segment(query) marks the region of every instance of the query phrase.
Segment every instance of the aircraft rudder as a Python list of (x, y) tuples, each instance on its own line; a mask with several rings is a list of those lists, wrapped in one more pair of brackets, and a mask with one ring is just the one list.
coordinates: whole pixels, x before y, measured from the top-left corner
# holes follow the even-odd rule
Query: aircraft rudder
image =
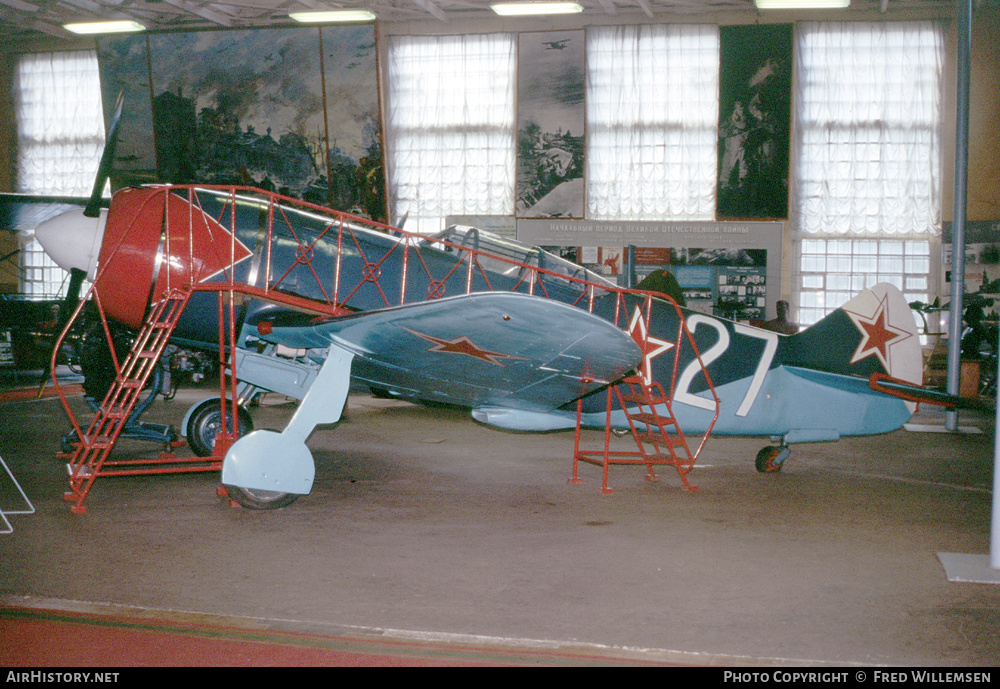
[(803, 331), (792, 336), (785, 363), (836, 373), (868, 377), (873, 373), (885, 373), (895, 378), (916, 384), (922, 383), (922, 356), (916, 320), (908, 304), (899, 289), (889, 283), (880, 283), (857, 294), (846, 303)]

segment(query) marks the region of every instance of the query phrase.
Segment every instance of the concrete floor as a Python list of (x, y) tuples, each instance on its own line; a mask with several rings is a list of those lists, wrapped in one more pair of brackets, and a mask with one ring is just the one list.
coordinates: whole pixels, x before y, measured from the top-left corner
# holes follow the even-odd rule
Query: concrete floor
[[(760, 475), (752, 464), (762, 439), (712, 437), (691, 477), (701, 490), (688, 494), (668, 467), (657, 484), (644, 481), (641, 467), (613, 467), (611, 496), (600, 492), (600, 468), (584, 465), (582, 485), (571, 485), (573, 434), (509, 434), (478, 425), (461, 410), (422, 407), (358, 394), (351, 397), (349, 417), (335, 428), (319, 428), (308, 441), (318, 465), (314, 491), (286, 509), (264, 513), (235, 508), (216, 495), (217, 473), (100, 479), (87, 499), (88, 513), (73, 516), (61, 496), (67, 485), (65, 467), (53, 456), (68, 425), (56, 400), (13, 402), (0, 406), (0, 453), (29, 495), (38, 512), (10, 518), (15, 532), (0, 536), (0, 596), (9, 601), (78, 601), (273, 620), (305, 630), (372, 630), (380, 633), (502, 643), (576, 645), (690, 664), (854, 664), (989, 666), (1000, 661), (1000, 586), (949, 582), (937, 553), (989, 553), (993, 442), (992, 416), (962, 416), (961, 423), (984, 429), (980, 435), (906, 432), (796, 447), (781, 474)], [(211, 390), (183, 390), (174, 401), (158, 401), (145, 418), (179, 425), (185, 408)], [(281, 399), (269, 399), (253, 413), (257, 428), (281, 428), (295, 406)], [(149, 453), (149, 446), (123, 441), (116, 453)], [(940, 412), (922, 411), (919, 422), (941, 425)]]

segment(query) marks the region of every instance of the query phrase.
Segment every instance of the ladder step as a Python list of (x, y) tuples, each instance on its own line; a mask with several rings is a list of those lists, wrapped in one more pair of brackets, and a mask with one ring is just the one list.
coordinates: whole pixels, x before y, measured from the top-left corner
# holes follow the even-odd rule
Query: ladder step
[(84, 440), (81, 444), (83, 448), (90, 449), (106, 449), (112, 446), (109, 436), (103, 435), (105, 436), (98, 436), (89, 441)]
[(647, 455), (647, 457), (650, 461), (660, 463), (670, 463), (687, 464), (691, 462), (692, 460), (661, 453)]
[(628, 414), (633, 421), (640, 422), (646, 424), (647, 426), (676, 425), (675, 419), (654, 413), (637, 413), (635, 414)]
[(627, 402), (645, 405), (657, 405), (666, 403), (668, 400), (662, 397), (653, 397), (653, 396), (641, 393), (634, 393), (630, 394), (623, 394), (622, 399)]
[(636, 437), (639, 441), (670, 445), (671, 447), (683, 444), (683, 439), (677, 438), (672, 438), (664, 434), (650, 433), (636, 433)]

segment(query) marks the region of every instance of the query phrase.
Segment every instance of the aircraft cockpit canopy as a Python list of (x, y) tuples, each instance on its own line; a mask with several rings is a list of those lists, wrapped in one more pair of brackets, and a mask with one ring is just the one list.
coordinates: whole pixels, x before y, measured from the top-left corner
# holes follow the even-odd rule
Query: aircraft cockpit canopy
[(596, 273), (538, 247), (531, 247), (514, 240), (473, 227), (457, 225), (446, 228), (441, 232), (428, 238), (429, 243), (446, 252), (452, 253), (461, 251), (465, 248), (481, 252), (476, 261), (486, 270), (514, 278), (526, 267), (537, 268), (569, 278), (565, 284), (581, 291), (587, 287), (584, 282), (612, 289), (614, 285)]

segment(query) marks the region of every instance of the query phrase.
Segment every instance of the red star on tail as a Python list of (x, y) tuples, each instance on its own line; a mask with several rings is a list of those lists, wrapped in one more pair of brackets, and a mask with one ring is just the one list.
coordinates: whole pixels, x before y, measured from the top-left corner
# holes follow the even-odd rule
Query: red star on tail
[(887, 306), (887, 297), (883, 297), (875, 311), (871, 316), (845, 311), (852, 320), (862, 335), (862, 339), (850, 361), (851, 365), (872, 355), (877, 357), (886, 371), (890, 371), (888, 359), (889, 351), (892, 345), (910, 337), (911, 333), (892, 325)]

